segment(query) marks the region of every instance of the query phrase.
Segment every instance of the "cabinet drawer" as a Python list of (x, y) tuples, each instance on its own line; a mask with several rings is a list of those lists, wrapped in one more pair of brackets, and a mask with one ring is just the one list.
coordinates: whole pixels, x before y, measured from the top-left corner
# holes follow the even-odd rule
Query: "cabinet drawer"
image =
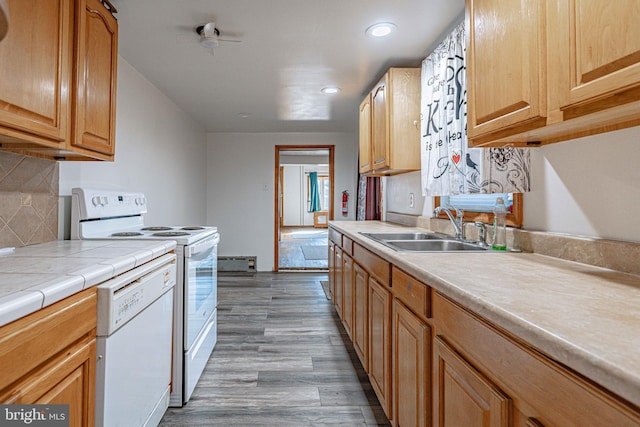
[(516, 416), (523, 419), (534, 419), (546, 426), (635, 426), (640, 425), (640, 413), (615, 396), (554, 361), (522, 344), (505, 334), (439, 293), (435, 292), (433, 299), (433, 313), (437, 336), (449, 343), (476, 369), (489, 379), (512, 398), (515, 406)]
[(381, 284), (387, 287), (390, 287), (391, 269), (391, 264), (358, 244), (354, 242), (353, 247), (353, 256), (355, 261), (359, 264), (372, 276)]
[(333, 242), (339, 246), (342, 246), (342, 234), (336, 230), (332, 228), (329, 228), (328, 235), (329, 240)]
[(77, 341), (88, 336), (95, 338), (96, 332), (96, 288), (93, 287), (0, 328), (0, 390), (27, 374)]
[(399, 299), (416, 313), (427, 317), (431, 317), (431, 296), (430, 287), (412, 277), (393, 265), (392, 270), (392, 279), (391, 281), (394, 294)]
[(347, 237), (348, 236), (343, 236), (342, 239), (342, 243), (343, 251), (349, 255), (353, 255), (353, 247), (354, 241)]

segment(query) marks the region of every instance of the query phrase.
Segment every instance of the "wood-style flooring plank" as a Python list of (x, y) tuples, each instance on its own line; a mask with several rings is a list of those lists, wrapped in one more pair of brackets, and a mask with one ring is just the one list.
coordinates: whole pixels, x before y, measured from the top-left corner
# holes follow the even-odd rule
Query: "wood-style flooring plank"
[(385, 416), (331, 302), (327, 300), (319, 282), (328, 280), (324, 273), (258, 273), (250, 277), (219, 275), (218, 342), (190, 401), (184, 408), (169, 408), (160, 425), (164, 427), (209, 426), (389, 426)]

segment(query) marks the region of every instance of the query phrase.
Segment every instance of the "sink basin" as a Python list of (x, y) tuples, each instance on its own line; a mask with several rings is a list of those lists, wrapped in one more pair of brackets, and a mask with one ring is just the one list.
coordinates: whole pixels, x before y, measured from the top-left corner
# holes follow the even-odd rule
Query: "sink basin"
[(469, 251), (486, 252), (488, 248), (474, 243), (460, 241), (455, 239), (451, 236), (445, 234), (430, 232), (410, 231), (408, 232), (398, 232), (362, 233), (361, 234), (386, 246), (394, 250), (402, 252), (448, 252)]
[(476, 244), (454, 240), (433, 240), (411, 241), (397, 241), (387, 241), (383, 243), (395, 250), (400, 251), (425, 252), (441, 252), (474, 251), (485, 252), (487, 249)]
[(423, 232), (415, 231), (417, 232), (393, 232), (371, 233), (361, 233), (364, 235), (372, 239), (379, 241), (412, 240), (410, 241), (417, 240), (419, 241), (424, 240), (439, 240), (452, 239), (451, 237), (444, 234), (437, 233)]

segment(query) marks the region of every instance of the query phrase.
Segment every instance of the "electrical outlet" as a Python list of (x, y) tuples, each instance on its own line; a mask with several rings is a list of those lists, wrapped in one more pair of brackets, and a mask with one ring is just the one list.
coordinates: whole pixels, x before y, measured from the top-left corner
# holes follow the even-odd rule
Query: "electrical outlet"
[(415, 198), (414, 193), (410, 193), (409, 196), (409, 207), (412, 208), (414, 207), (415, 202)]

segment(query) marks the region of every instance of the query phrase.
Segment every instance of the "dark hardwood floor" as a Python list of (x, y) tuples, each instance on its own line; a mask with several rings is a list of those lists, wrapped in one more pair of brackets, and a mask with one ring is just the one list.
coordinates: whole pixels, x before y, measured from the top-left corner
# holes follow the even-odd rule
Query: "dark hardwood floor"
[(330, 301), (326, 299), (320, 282), (328, 280), (326, 273), (258, 273), (253, 276), (219, 276), (218, 342), (202, 377), (189, 403), (183, 408), (169, 408), (160, 425), (165, 427), (172, 426), (321, 426), (325, 425), (364, 426), (389, 425), (360, 363)]

